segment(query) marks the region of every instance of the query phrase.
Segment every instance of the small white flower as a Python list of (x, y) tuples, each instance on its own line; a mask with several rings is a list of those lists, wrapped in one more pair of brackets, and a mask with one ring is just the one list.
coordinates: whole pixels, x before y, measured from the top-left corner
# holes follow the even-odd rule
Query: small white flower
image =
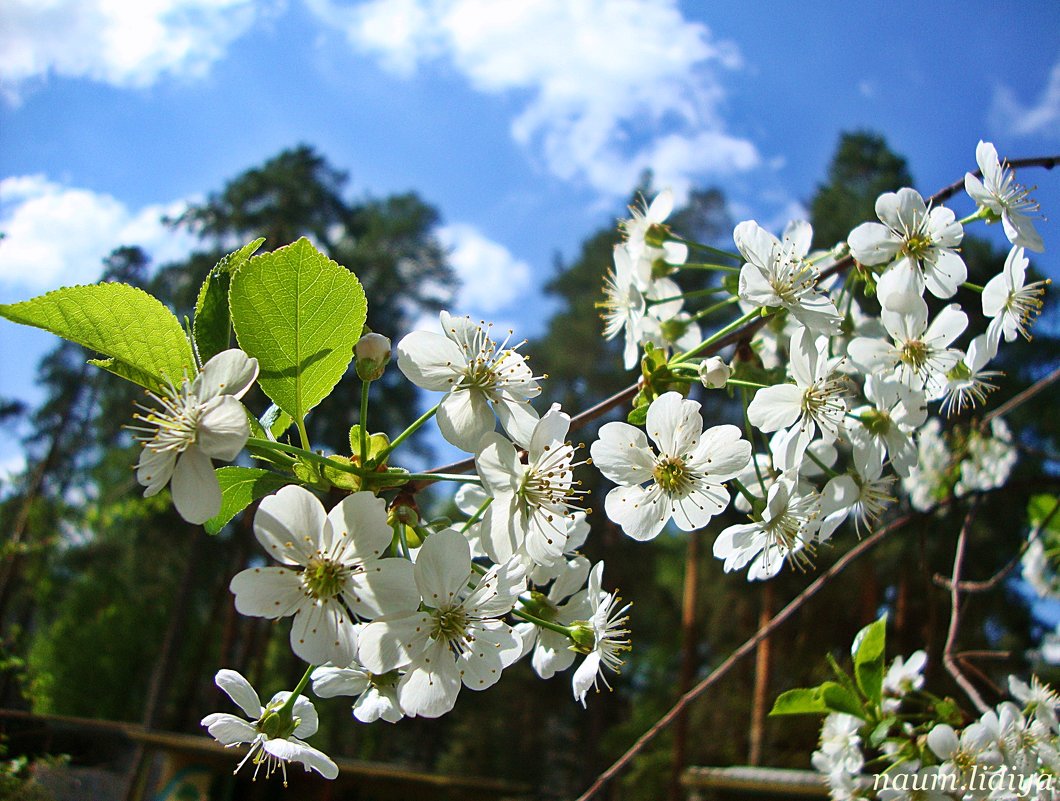
[(540, 393), (540, 386), (525, 360), (516, 350), (518, 345), (509, 348), (507, 339), (498, 346), (490, 337), (488, 328), (473, 323), (469, 317), (455, 318), (443, 310), (439, 318), (445, 336), (426, 331), (415, 331), (405, 336), (397, 346), (399, 370), (415, 385), (425, 390), (445, 392), (437, 414), (439, 429), (447, 441), (467, 452), (474, 452), (482, 436), (495, 429), (494, 412), (509, 435), (519, 443), (525, 442), (538, 416), (529, 401)]
[[(636, 276), (633, 262), (625, 246), (617, 245), (613, 248), (614, 269), (605, 276), (604, 292), (605, 300), (598, 303), (605, 326), (604, 334), (605, 340), (610, 341), (622, 333), (624, 338), (623, 360), (625, 369), (630, 370), (637, 366), (640, 342), (642, 342), (647, 306), (642, 287), (648, 281), (648, 276)], [(637, 262), (638, 267), (643, 262)]]
[(503, 670), (520, 658), (523, 644), (502, 618), (512, 610), (525, 585), (525, 568), (515, 560), (486, 572), (470, 592), (468, 588), (473, 576), (470, 550), (466, 539), (453, 528), (431, 534), (418, 552), (414, 573), (419, 598), (364, 627), (360, 637), (359, 659), (374, 675), (408, 667), (398, 684), (397, 693), (401, 708), (408, 716), (438, 717), (452, 710), (462, 685), (474, 690), (484, 690), (497, 682)]
[(313, 493), (299, 486), (290, 485), (263, 500), (254, 518), (255, 535), (267, 552), (285, 567), (252, 567), (239, 572), (230, 583), (239, 613), (271, 619), (294, 616), (290, 637), (293, 653), (311, 664), (350, 664), (355, 659), (357, 639), (356, 619), (371, 619), (395, 610), (404, 609), (419, 600), (413, 582), (412, 565), (402, 558), (380, 558), (392, 541), (392, 531), (387, 522), (386, 502), (369, 492), (356, 492), (341, 500), (328, 515)]
[(399, 704), (396, 689), (401, 675), (396, 671), (378, 675), (368, 671), (357, 660), (344, 668), (330, 665), (319, 667), (312, 673), (313, 691), (319, 698), (330, 698), (340, 696), (351, 696), (356, 698), (352, 708), (353, 716), (360, 722), (371, 723), (381, 719), (391, 723), (397, 722), (404, 716)]
[(577, 449), (565, 440), (570, 424), (570, 417), (562, 412), (557, 404), (534, 426), (527, 449), (527, 463), (523, 464), (513, 444), (498, 433), (491, 433), (482, 438), (474, 461), (485, 491), (494, 499), (483, 516), (483, 542), (487, 554), (494, 563), (504, 563), (522, 549), (535, 564), (550, 564), (565, 551), (568, 525), (585, 494), (573, 479), (573, 469), (580, 464), (574, 461)]
[(924, 389), (929, 400), (941, 397), (945, 390), (947, 374), (963, 356), (962, 351), (948, 347), (967, 327), (967, 316), (957, 304), (951, 304), (942, 309), (929, 326), (927, 305), (922, 298), (914, 297), (905, 311), (883, 310), (881, 316), (893, 343), (884, 340), (857, 337), (848, 346), (849, 357), (868, 374), (885, 374), (894, 372), (898, 379), (913, 389)]
[(593, 462), (605, 476), (619, 485), (608, 493), (605, 500), (605, 514), (635, 540), (650, 540), (657, 536), (671, 518), (681, 530), (692, 531), (702, 527), (729, 505), (730, 497), (723, 483), (736, 475), (746, 465), (752, 448), (735, 425), (715, 426), (704, 432), (699, 403), (682, 398), (677, 392), (668, 392), (653, 401), (647, 411), (646, 430), (658, 449), (657, 455), (642, 430), (622, 422), (609, 422), (601, 428), (599, 438), (591, 447)]
[(1036, 252), (1042, 252), (1044, 248), (1041, 237), (1036, 230), (1030, 214), (1038, 211), (1038, 204), (1029, 198), (1028, 190), (1014, 181), (1014, 174), (1007, 164), (1001, 165), (996, 149), (992, 143), (980, 141), (976, 149), (976, 159), (983, 177), (981, 181), (971, 173), (965, 175), (965, 190), (979, 206), (988, 210), (995, 220), (1000, 216), (1007, 237), (1013, 245), (1025, 247)]
[(577, 644), (574, 648), (587, 655), (572, 677), (573, 697), (584, 706), (586, 696), (590, 688), (598, 689), (600, 680), (610, 690), (604, 669), (619, 673), (623, 663), (622, 654), (631, 649), (628, 637), (629, 631), (625, 626), (629, 619), (627, 613), (632, 604), (621, 605), (621, 599), (616, 594), (602, 591), (603, 561), (595, 566), (590, 574), (587, 591), (591, 614), (588, 620), (572, 623)]
[(781, 241), (753, 221), (745, 221), (738, 224), (734, 231), (734, 241), (746, 261), (739, 274), (739, 298), (754, 307), (785, 308), (806, 327), (818, 333), (829, 334), (838, 332), (842, 318), (831, 300), (817, 288), (818, 270), (806, 260), (812, 237), (812, 229), (807, 222), (794, 222), (788, 226)]
[(924, 677), (923, 673), (927, 662), (927, 653), (922, 650), (918, 650), (906, 658), (896, 656), (883, 680), (883, 691), (887, 694), (899, 698), (910, 692), (920, 690), (924, 684)]
[(1029, 341), (1031, 337), (1029, 329), (1041, 311), (1043, 295), (1050, 281), (1046, 280), (1025, 284), (1028, 261), (1022, 248), (1014, 247), (1009, 252), (1002, 273), (990, 279), (983, 289), (982, 298), (983, 314), (992, 319), (986, 332), (995, 353), (1002, 335), (1007, 342), (1013, 342), (1019, 334)]
[(687, 245), (667, 239), (670, 230), (664, 223), (673, 210), (674, 199), (671, 189), (664, 189), (657, 194), (650, 204), (644, 203), (644, 207), (630, 206), (631, 219), (620, 221), (619, 226), (626, 238), (625, 246), (633, 259), (644, 259), (649, 265), (658, 258), (669, 264), (679, 265), (686, 261), (688, 250)]
[(946, 383), (943, 391), (941, 411), (948, 416), (959, 414), (966, 408), (970, 409), (985, 402), (987, 395), (998, 387), (990, 380), (1003, 374), (998, 371), (984, 370), (994, 354), (988, 334), (983, 334), (974, 338), (969, 345), (966, 355), (946, 375)]
[(1054, 689), (1040, 680), (1037, 676), (1032, 676), (1029, 685), (1015, 676), (1010, 676), (1008, 684), (1011, 695), (1026, 706), (1028, 714), (1033, 714), (1043, 723), (1047, 725), (1055, 732), (1060, 728), (1057, 716), (1057, 710), (1060, 706), (1060, 697)]
[[(578, 556), (568, 561), (564, 560), (565, 568), (553, 582), (547, 594), (535, 591), (532, 595), (533, 612), (537, 617), (569, 627), (575, 621), (592, 617), (594, 610), (589, 600), (590, 592), (584, 586), (590, 571), (590, 562), (584, 557)], [(570, 638), (563, 634), (528, 622), (520, 622), (513, 628), (522, 641), (524, 654), (532, 651), (531, 662), (534, 671), (543, 679), (551, 678), (555, 673), (568, 669), (577, 657)]]
[(289, 692), (279, 692), (263, 707), (255, 690), (241, 674), (232, 670), (221, 670), (216, 674), (215, 683), (243, 710), (249, 721), (226, 713), (214, 713), (206, 716), (201, 722), (215, 739), (227, 747), (239, 744), (250, 744), (250, 749), (237, 767), (236, 772), (249, 761), (255, 765), (254, 778), (264, 764), (266, 778), (279, 769), (287, 786), (286, 768), (287, 762), (300, 762), (308, 773), (311, 768), (330, 780), (338, 776), (338, 767), (327, 755), (299, 739), (313, 735), (318, 727), (318, 717), (313, 704), (301, 694), (295, 701), (289, 715), (279, 713), (290, 696)]
[(902, 481), (903, 488), (909, 496), (912, 505), (917, 511), (926, 512), (947, 498), (952, 487), (951, 471), (953, 456), (942, 433), (942, 424), (938, 418), (931, 418), (917, 433), (917, 460)]
[(1012, 442), (1011, 430), (1001, 417), (995, 417), (991, 422), (991, 436), (982, 435), (974, 429), (969, 436), (967, 447), (968, 455), (960, 464), (960, 477), (954, 488), (955, 496), (960, 497), (971, 492), (992, 490), (1004, 485), (1018, 459), (1018, 454)]
[(853, 514), (856, 530), (861, 535), (862, 527), (869, 528), (879, 520), (887, 506), (895, 500), (892, 494), (893, 476), (882, 477), (882, 465), (874, 459), (864, 460), (854, 451), (855, 471), (831, 478), (822, 490), (821, 499), (823, 519), (819, 536), (821, 540), (827, 539), (844, 520)]
[(963, 229), (951, 210), (943, 207), (928, 208), (920, 194), (913, 189), (904, 188), (895, 193), (884, 193), (876, 200), (876, 212), (882, 223), (863, 223), (852, 231), (848, 239), (852, 254), (858, 262), (870, 266), (893, 263), (880, 277), (877, 292), (884, 309), (901, 310), (907, 308), (911, 296), (917, 298), (923, 295), (925, 287), (937, 298), (951, 298), (967, 277), (967, 268), (957, 251), (963, 237)]
[(828, 357), (828, 338), (817, 336), (807, 328), (802, 328), (792, 336), (789, 370), (796, 383), (780, 384), (758, 390), (747, 409), (748, 421), (766, 434), (783, 429), (790, 429), (791, 461), (799, 461), (819, 427), (824, 433), (827, 443), (839, 436), (847, 409), (845, 397), (848, 389), (847, 381), (836, 373), (839, 360)]
[(171, 482), (171, 493), (176, 510), (188, 522), (200, 524), (215, 516), (221, 509), (221, 490), (210, 459), (230, 461), (240, 453), (250, 434), (246, 412), (239, 400), (250, 388), (258, 374), (258, 362), (238, 349), (230, 349), (214, 356), (191, 382), (185, 378), (179, 389), (172, 384), (160, 395), (148, 393), (160, 408), (140, 407), (144, 413), (136, 415), (136, 419), (145, 425), (134, 427), (144, 448), (136, 467), (138, 483), (145, 486), (144, 497), (151, 497)]
[(891, 465), (899, 476), (907, 476), (917, 462), (917, 447), (913, 434), (927, 419), (927, 406), (924, 393), (886, 375), (869, 375), (865, 377), (864, 393), (871, 405), (862, 406), (852, 412), (859, 422), (846, 425), (856, 459), (867, 465), (873, 463), (883, 466), (885, 457), (889, 457)]
[(795, 474), (789, 473), (776, 478), (770, 487), (761, 517), (748, 524), (737, 524), (724, 529), (714, 542), (713, 551), (715, 557), (724, 560), (724, 572), (739, 570), (749, 565), (748, 581), (772, 578), (779, 572), (786, 560), (798, 565), (808, 564), (820, 525), (821, 510), (820, 499), (816, 492), (799, 487)]

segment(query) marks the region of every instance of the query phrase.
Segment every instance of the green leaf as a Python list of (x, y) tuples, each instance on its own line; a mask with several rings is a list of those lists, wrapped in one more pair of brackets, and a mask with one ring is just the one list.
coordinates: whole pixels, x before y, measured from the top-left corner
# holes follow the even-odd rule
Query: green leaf
[(144, 291), (122, 283), (103, 283), (59, 289), (24, 302), (0, 306), (0, 315), (15, 322), (44, 329), (107, 357), (92, 363), (149, 389), (159, 391), (169, 382), (179, 384), (185, 375), (194, 375), (195, 367), (190, 344), (177, 318), (158, 300)]
[(324, 256), (307, 239), (303, 238), (293, 244), (253, 258), (232, 276), (230, 307), (237, 340), (247, 354), (258, 359), (260, 370), (258, 383), (272, 401), (298, 421), (330, 393), (349, 366), (366, 317), (367, 303), (359, 281), (351, 272)]
[(769, 716), (813, 714), (826, 714), (830, 712), (844, 712), (860, 718), (864, 717), (865, 712), (858, 700), (851, 693), (835, 682), (826, 682), (815, 688), (800, 688), (787, 691), (778, 696)]
[(886, 614), (878, 620), (863, 629), (856, 638), (857, 646), (854, 655), (855, 678), (859, 687), (866, 697), (875, 704), (880, 704), (884, 671), (884, 657), (886, 634)]
[(193, 334), (200, 360), (204, 362), (230, 347), (231, 327), (228, 296), (231, 274), (243, 266), (265, 240), (260, 238), (223, 257), (208, 274), (201, 287), (196, 301), (193, 328)]
[(1053, 494), (1045, 493), (1032, 496), (1028, 502), (1027, 511), (1028, 518), (1032, 527), (1044, 526), (1041, 534), (1049, 533), (1060, 536), (1060, 510), (1054, 511), (1060, 501), (1060, 497)]
[(626, 418), (629, 424), (637, 426), (642, 426), (646, 424), (646, 420), (648, 405), (646, 404), (631, 409)]
[[(366, 457), (369, 464), (387, 449), (390, 443), (389, 439), (385, 433), (377, 433), (375, 434), (369, 434), (367, 438), (367, 452)], [(359, 462), (360, 454), (360, 425), (355, 425), (351, 427), (349, 434), (349, 441), (351, 448), (351, 453)]]
[(221, 487), (222, 495), (222, 504), (220, 512), (203, 525), (209, 535), (217, 534), (233, 517), (255, 501), (277, 491), (290, 482), (282, 476), (264, 469), (229, 466), (220, 468), (215, 471)]

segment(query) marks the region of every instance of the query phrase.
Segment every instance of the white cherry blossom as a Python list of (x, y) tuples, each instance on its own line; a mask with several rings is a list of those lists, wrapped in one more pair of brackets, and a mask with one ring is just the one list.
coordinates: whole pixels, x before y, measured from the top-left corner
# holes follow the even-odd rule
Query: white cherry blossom
[(1026, 284), (1026, 273), (1029, 263), (1022, 247), (1014, 247), (1009, 252), (1002, 273), (990, 279), (984, 287), (982, 295), (983, 314), (991, 319), (987, 332), (992, 348), (995, 353), (1002, 337), (1008, 342), (1013, 342), (1019, 334), (1029, 341), (1031, 337), (1029, 329), (1041, 311), (1043, 294), (1051, 281), (1047, 280)]
[[(626, 370), (633, 369), (638, 364), (639, 347), (644, 337), (645, 317), (648, 308), (642, 289), (648, 280), (648, 276), (638, 276), (634, 270), (635, 263), (624, 245), (616, 245), (613, 250), (614, 269), (607, 273), (604, 286), (604, 300), (597, 304), (605, 324), (604, 337), (609, 341), (623, 333), (623, 363)], [(646, 263), (638, 261), (637, 265)]]
[(863, 223), (853, 230), (848, 239), (852, 255), (859, 263), (871, 266), (892, 264), (879, 279), (877, 291), (883, 308), (899, 310), (907, 308), (911, 300), (922, 296), (925, 288), (934, 296), (943, 299), (952, 297), (967, 278), (967, 268), (957, 251), (963, 237), (963, 229), (951, 210), (940, 206), (929, 209), (918, 192), (904, 187), (896, 193), (884, 193), (876, 200), (876, 212), (882, 223)]
[(789, 224), (781, 241), (753, 221), (745, 221), (738, 224), (734, 231), (734, 241), (746, 261), (739, 274), (739, 298), (754, 307), (785, 308), (803, 325), (818, 333), (829, 334), (838, 332), (842, 318), (832, 301), (817, 288), (818, 270), (806, 260), (812, 237), (810, 224), (802, 221)]
[(284, 567), (252, 567), (239, 572), (230, 583), (237, 610), (242, 614), (273, 619), (294, 616), (290, 637), (293, 653), (311, 664), (350, 664), (356, 656), (357, 619), (369, 619), (407, 607), (418, 599), (413, 582), (412, 565), (402, 558), (380, 558), (391, 543), (392, 531), (387, 522), (386, 502), (369, 492), (358, 492), (345, 497), (328, 514), (312, 492), (296, 485), (289, 485), (262, 501), (253, 521), (258, 542)]
[(621, 600), (615, 593), (605, 592), (602, 588), (603, 562), (599, 562), (591, 571), (587, 587), (588, 601), (591, 614), (587, 620), (571, 624), (575, 631), (576, 649), (587, 654), (572, 676), (573, 697), (585, 707), (589, 688), (599, 689), (600, 681), (610, 690), (605, 671), (619, 673), (623, 662), (622, 654), (630, 649), (629, 630), (624, 627), (628, 621), (627, 613), (631, 604), (622, 605)]
[(352, 708), (353, 716), (360, 722), (371, 723), (381, 719), (387, 722), (395, 723), (404, 717), (398, 701), (396, 689), (400, 676), (397, 671), (377, 675), (370, 672), (356, 660), (345, 667), (327, 665), (317, 668), (312, 675), (313, 691), (319, 698), (330, 698), (340, 696), (350, 696), (356, 699)]
[(1014, 180), (1014, 173), (1007, 165), (1000, 162), (996, 149), (992, 143), (980, 141), (976, 149), (976, 159), (983, 177), (982, 181), (970, 172), (965, 175), (965, 190), (979, 206), (989, 211), (995, 221), (1000, 216), (1007, 238), (1013, 245), (1024, 247), (1036, 252), (1042, 252), (1044, 248), (1043, 242), (1034, 225), (1031, 214), (1036, 213), (1039, 207), (1029, 196), (1028, 190)]
[(405, 667), (406, 671), (396, 687), (401, 709), (409, 716), (438, 717), (452, 710), (462, 685), (474, 690), (483, 690), (498, 682), (502, 671), (522, 655), (522, 643), (509, 625), (501, 619), (511, 611), (525, 586), (525, 568), (516, 560), (490, 570), (469, 590), (473, 575), (470, 549), (466, 539), (455, 529), (446, 529), (430, 535), (419, 550), (413, 572), (419, 598), (364, 627), (360, 637), (359, 659), (372, 674), (382, 674)]
[(278, 713), (290, 697), (290, 692), (279, 692), (263, 707), (257, 693), (243, 676), (236, 671), (224, 669), (216, 673), (215, 682), (243, 711), (249, 720), (226, 713), (211, 713), (200, 722), (225, 747), (246, 744), (251, 746), (236, 771), (249, 761), (254, 765), (254, 778), (264, 764), (266, 778), (278, 770), (282, 773), (285, 787), (287, 783), (286, 766), (288, 762), (300, 762), (308, 773), (311, 768), (330, 780), (338, 776), (338, 768), (328, 756), (299, 739), (313, 735), (318, 727), (318, 716), (312, 703), (301, 694), (294, 702), (289, 718)]
[(870, 403), (852, 411), (852, 416), (858, 418), (857, 422), (848, 421), (847, 430), (856, 459), (867, 465), (873, 463), (882, 467), (885, 458), (889, 458), (892, 467), (899, 476), (907, 476), (917, 461), (917, 447), (914, 438), (915, 431), (927, 420), (927, 405), (923, 391), (914, 389), (889, 375), (867, 375), (864, 384), (864, 395)]
[(685, 532), (703, 527), (728, 506), (731, 497), (722, 483), (732, 478), (745, 466), (750, 456), (751, 444), (743, 439), (740, 429), (732, 425), (715, 426), (704, 432), (699, 403), (682, 398), (677, 392), (668, 392), (653, 401), (647, 411), (646, 430), (658, 450), (652, 448), (643, 430), (622, 422), (609, 422), (601, 428), (599, 438), (591, 447), (593, 462), (605, 476), (619, 485), (607, 494), (604, 508), (608, 517), (621, 526), (627, 535), (638, 540), (654, 539), (671, 518)]
[[(553, 582), (547, 593), (535, 592), (531, 594), (534, 616), (569, 627), (574, 621), (590, 618), (594, 612), (589, 600), (589, 591), (585, 586), (591, 565), (586, 557), (578, 556), (568, 561), (564, 560), (564, 568)], [(527, 622), (520, 622), (513, 627), (523, 644), (523, 653), (531, 653), (531, 663), (534, 670), (541, 678), (547, 679), (571, 666), (576, 659), (576, 652), (571, 647), (570, 638), (558, 632)]]
[(483, 435), (495, 429), (494, 412), (510, 436), (519, 443), (525, 442), (538, 416), (529, 402), (540, 393), (540, 386), (525, 360), (506, 340), (498, 345), (490, 338), (489, 327), (473, 323), (469, 317), (457, 318), (442, 310), (439, 317), (444, 335), (426, 331), (415, 331), (405, 336), (397, 345), (399, 370), (414, 384), (424, 390), (445, 392), (437, 413), (439, 430), (447, 441), (467, 452), (474, 452)]
[(170, 483), (175, 510), (188, 522), (200, 524), (215, 516), (221, 509), (221, 492), (211, 459), (233, 460), (243, 448), (250, 434), (246, 411), (239, 400), (250, 388), (258, 374), (258, 362), (238, 349), (230, 349), (218, 354), (208, 361), (194, 380), (184, 380), (179, 388), (171, 384), (163, 394), (148, 393), (159, 408), (140, 407), (143, 413), (135, 416), (142, 425), (133, 427), (144, 447), (136, 467), (136, 478), (145, 488), (144, 497), (152, 497)]

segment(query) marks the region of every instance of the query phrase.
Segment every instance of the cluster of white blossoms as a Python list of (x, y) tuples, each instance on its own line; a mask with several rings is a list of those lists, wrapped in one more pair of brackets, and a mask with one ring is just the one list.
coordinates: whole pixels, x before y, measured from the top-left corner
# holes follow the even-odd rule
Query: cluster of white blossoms
[[(627, 422), (606, 422), (586, 459), (568, 438), (573, 419), (557, 405), (541, 412), (533, 407), (546, 376), (536, 375), (510, 334), (499, 342), (489, 325), (441, 312), (441, 332), (416, 331), (397, 344), (397, 368), (413, 385), (438, 399), (434, 407), (393, 439), (365, 429), (370, 383), (380, 378), (390, 359), (389, 339), (366, 332), (354, 350), (362, 385), (361, 422), (351, 430), (351, 456), (329, 456), (311, 448), (303, 420), (294, 420), (302, 447), (281, 440), (279, 405), (256, 422), (240, 402), (258, 376), (258, 360), (237, 349), (222, 351), (177, 385), (168, 384), (137, 417), (143, 449), (135, 474), (150, 496), (170, 485), (176, 510), (190, 522), (224, 521), (256, 499), (253, 531), (264, 552), (230, 581), (236, 609), (244, 615), (290, 622), (290, 648), (308, 667), (297, 687), (264, 705), (243, 677), (222, 669), (216, 682), (247, 715), (209, 714), (202, 723), (224, 745), (249, 744), (248, 760), (268, 775), (292, 761), (333, 778), (336, 764), (302, 740), (316, 729), (316, 711), (303, 692), (352, 698), (353, 718), (364, 723), (445, 715), (464, 691), (485, 691), (523, 657), (544, 680), (569, 670), (572, 694), (579, 703), (620, 669), (629, 648), (628, 604), (603, 586), (603, 562), (594, 565), (580, 552), (588, 532), (588, 495), (575, 473), (590, 462), (613, 484), (603, 503), (605, 515), (635, 540), (652, 540), (671, 523), (686, 533), (705, 528), (732, 505), (748, 519), (717, 532), (712, 549), (728, 571), (744, 570), (752, 581), (774, 577), (786, 562), (803, 566), (846, 520), (859, 531), (874, 526), (902, 489), (916, 508), (1003, 484), (1016, 457), (1011, 438), (999, 417), (985, 430), (945, 431), (930, 406), (954, 415), (981, 404), (998, 373), (988, 369), (1001, 344), (1028, 337), (1047, 284), (1027, 281), (1026, 249), (1041, 250), (1026, 194), (986, 143), (976, 152), (984, 178), (968, 177), (968, 190), (979, 209), (963, 221), (908, 188), (879, 197), (878, 222), (864, 223), (831, 251), (812, 254), (810, 224), (793, 221), (779, 239), (752, 220), (735, 226), (735, 254), (680, 239), (667, 226), (674, 198), (665, 190), (626, 221), (605, 282), (604, 335), (624, 338), (624, 367), (641, 367), (640, 390)], [(390, 465), (395, 449), (433, 418), (443, 439), (470, 455), (473, 474), (415, 473)], [(1014, 245), (1002, 272), (983, 287), (970, 286), (960, 252), (964, 222), (1001, 220)], [(857, 721), (832, 717), (816, 758), (831, 774), (854, 777), (862, 767)], [(270, 494), (224, 493), (212, 460), (235, 461), (245, 449), (286, 486)], [(705, 425), (702, 404), (686, 396), (698, 385), (742, 395), (745, 425)], [(415, 501), (418, 483), (464, 481), (455, 501), (464, 519), (426, 519)], [(673, 276), (690, 269), (731, 273), (732, 280), (685, 295)], [(888, 693), (917, 685), (924, 657), (915, 655), (888, 673)], [(1042, 725), (1007, 707), (992, 730), (997, 753), (1004, 736)], [(743, 313), (704, 338), (700, 326), (706, 318), (736, 307)], [(945, 731), (933, 735), (940, 772), (956, 760)], [(697, 313), (684, 308), (690, 297), (728, 296)], [(690, 263), (690, 246), (736, 264)], [(858, 266), (841, 278), (839, 258), (849, 251)], [(326, 489), (346, 496), (327, 509), (317, 493)], [(965, 294), (978, 291), (982, 308), (959, 305)], [(1041, 734), (1033, 728), (1036, 758), (1045, 760)]]
[[(607, 494), (605, 513), (631, 537), (642, 541), (657, 536), (670, 521), (684, 532), (704, 528), (736, 498), (735, 507), (750, 519), (714, 534), (713, 552), (729, 572), (747, 568), (749, 580), (770, 579), (788, 562), (803, 567), (846, 520), (859, 532), (873, 528), (888, 507), (904, 502), (923, 512), (951, 498), (1003, 486), (1016, 462), (1016, 449), (1001, 417), (975, 426), (966, 413), (981, 406), (1002, 374), (989, 368), (1001, 345), (1025, 337), (1040, 311), (1048, 281), (1029, 281), (1025, 249), (1042, 250), (1030, 213), (1036, 209), (991, 145), (982, 142), (976, 152), (983, 180), (969, 173), (966, 184), (976, 208), (964, 220), (910, 188), (880, 195), (875, 206), (879, 221), (862, 223), (831, 251), (811, 252), (812, 229), (806, 221), (792, 221), (778, 238), (753, 221), (739, 222), (733, 233), (739, 265), (687, 264), (688, 245), (722, 253), (672, 236), (664, 224), (673, 202), (666, 191), (622, 225), (627, 241), (615, 249), (615, 269), (605, 281), (605, 336), (625, 335), (624, 363), (630, 369), (644, 350), (639, 410), (628, 423), (608, 422), (591, 448), (594, 465), (617, 486)], [(688, 317), (672, 276), (686, 267), (739, 273), (737, 285), (721, 282), (717, 291), (731, 290), (744, 315), (698, 343), (669, 341), (657, 334)], [(1002, 271), (983, 286), (970, 285), (960, 249), (966, 223), (1001, 220), (1012, 245)], [(744, 426), (705, 426), (700, 402), (686, 398), (696, 384), (708, 389), (726, 388), (744, 398)], [(750, 331), (739, 348), (723, 337), (738, 330)], [(723, 302), (691, 316), (698, 322), (725, 307)], [(966, 417), (947, 427), (941, 418)]]
[(883, 801), (981, 801), (985, 799), (1027, 798), (1046, 801), (1060, 797), (1060, 728), (1057, 716), (1060, 698), (1054, 690), (1034, 676), (1029, 684), (1013, 676), (1009, 678), (1009, 694), (1015, 701), (1005, 701), (962, 725), (938, 720), (938, 699), (922, 691), (925, 654), (920, 650), (903, 663), (901, 656), (894, 661), (884, 681), (884, 709), (895, 715), (880, 725), (851, 714), (834, 712), (825, 717), (811, 764), (823, 775), (833, 801), (874, 798)]

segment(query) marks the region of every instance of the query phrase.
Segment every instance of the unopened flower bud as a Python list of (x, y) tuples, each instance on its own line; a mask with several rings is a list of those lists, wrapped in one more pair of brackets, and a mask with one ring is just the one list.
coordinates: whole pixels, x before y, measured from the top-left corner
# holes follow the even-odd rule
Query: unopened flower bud
[(355, 347), (355, 366), (358, 376), (364, 381), (374, 381), (381, 377), (391, 358), (391, 339), (377, 333), (368, 333), (360, 338)]
[(699, 368), (700, 381), (707, 389), (720, 389), (725, 387), (733, 372), (732, 368), (720, 357), (713, 356), (701, 361)]

